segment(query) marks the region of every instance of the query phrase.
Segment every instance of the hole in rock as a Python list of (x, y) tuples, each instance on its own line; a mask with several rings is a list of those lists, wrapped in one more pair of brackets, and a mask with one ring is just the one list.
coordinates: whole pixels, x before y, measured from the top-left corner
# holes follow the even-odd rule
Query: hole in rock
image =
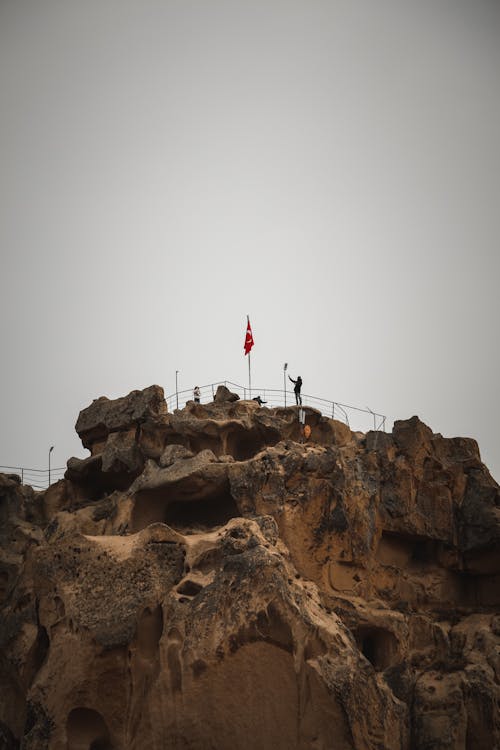
[(194, 597), (202, 590), (203, 586), (196, 582), (188, 579), (182, 582), (177, 588), (177, 593), (187, 596)]
[(48, 653), (50, 644), (47, 632), (44, 626), (39, 626), (33, 654), (33, 670), (35, 675), (43, 665)]
[(233, 456), (236, 461), (244, 461), (252, 458), (265, 447), (274, 445), (281, 439), (278, 434), (273, 432), (267, 435), (262, 435), (255, 431), (238, 431), (228, 436), (227, 443), (227, 453)]
[(165, 522), (177, 530), (187, 531), (192, 530), (208, 530), (224, 525), (231, 519), (240, 515), (236, 504), (229, 491), (225, 491), (219, 495), (199, 500), (174, 501), (167, 506), (165, 513)]
[(381, 628), (371, 627), (362, 627), (356, 633), (356, 638), (359, 648), (377, 671), (381, 671), (392, 665), (397, 654), (398, 646), (398, 641), (392, 632)]
[(113, 750), (113, 745), (111, 742), (108, 729), (105, 721), (99, 712), (87, 708), (79, 707), (72, 710), (68, 716), (66, 729), (67, 733), (67, 750)]
[(200, 438), (191, 436), (187, 442), (186, 446), (192, 453), (196, 455), (204, 450), (211, 450), (217, 458), (224, 453), (221, 437), (217, 436), (204, 435)]
[(403, 568), (408, 565), (420, 566), (424, 565), (437, 564), (439, 559), (439, 553), (442, 545), (439, 541), (415, 535), (408, 535), (384, 531), (379, 542), (377, 553), (377, 557), (382, 564), (399, 568)]
[(132, 531), (137, 532), (156, 522), (164, 523), (182, 533), (211, 530), (224, 525), (231, 519), (241, 515), (227, 485), (218, 491), (208, 492), (202, 497), (187, 497), (183, 499), (177, 499), (172, 496), (172, 492), (164, 493), (159, 491), (137, 494), (131, 520)]
[(413, 544), (411, 558), (411, 562), (415, 564), (427, 565), (437, 561), (439, 543), (437, 541), (428, 539), (416, 539)]

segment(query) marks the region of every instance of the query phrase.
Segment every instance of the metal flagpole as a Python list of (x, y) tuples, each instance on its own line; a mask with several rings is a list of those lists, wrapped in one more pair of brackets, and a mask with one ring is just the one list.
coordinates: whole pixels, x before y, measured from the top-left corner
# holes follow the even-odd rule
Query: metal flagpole
[(247, 325), (244, 350), (245, 350), (245, 355), (248, 355), (249, 381), (249, 398), (251, 398), (251, 363), (250, 352), (252, 347), (254, 343), (249, 319), (249, 315), (247, 315)]
[[(251, 400), (251, 357), (250, 352), (251, 346), (248, 353), (248, 357), (249, 377), (249, 397)], [(247, 313), (247, 331), (250, 324), (249, 319), (249, 315)]]

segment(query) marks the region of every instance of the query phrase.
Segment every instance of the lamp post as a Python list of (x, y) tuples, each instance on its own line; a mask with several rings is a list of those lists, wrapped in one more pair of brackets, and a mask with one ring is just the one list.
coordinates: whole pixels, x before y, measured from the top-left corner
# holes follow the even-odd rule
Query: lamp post
[(51, 480), (51, 452), (53, 451), (54, 447), (55, 446), (51, 446), (48, 453), (48, 485), (50, 488)]
[(283, 367), (284, 387), (284, 405), (286, 409), (286, 372), (288, 365), (289, 364), (285, 362)]
[(179, 408), (178, 395), (178, 375), (179, 371), (177, 370), (175, 371), (176, 385), (176, 406), (177, 410)]

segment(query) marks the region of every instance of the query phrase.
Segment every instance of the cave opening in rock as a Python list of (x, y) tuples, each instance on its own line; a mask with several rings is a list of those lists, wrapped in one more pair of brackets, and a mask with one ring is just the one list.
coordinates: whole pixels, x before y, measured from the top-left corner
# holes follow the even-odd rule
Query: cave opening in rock
[(70, 712), (68, 716), (66, 729), (67, 733), (67, 750), (114, 750), (105, 720), (99, 712), (89, 708), (77, 707)]
[(212, 435), (204, 434), (200, 437), (190, 436), (186, 442), (189, 449), (196, 455), (204, 450), (210, 450), (218, 457), (224, 453), (223, 443), (220, 435)]
[(436, 561), (438, 553), (438, 543), (436, 540), (428, 539), (417, 539), (413, 542), (410, 562), (417, 564), (422, 564), (426, 565)]
[(232, 518), (238, 517), (240, 514), (231, 493), (227, 489), (216, 495), (200, 499), (174, 501), (167, 504), (164, 515), (163, 522), (175, 529), (183, 533), (191, 531), (207, 531), (224, 525)]
[(182, 595), (189, 597), (193, 597), (197, 595), (204, 587), (199, 583), (190, 579), (186, 579), (179, 584), (177, 588), (177, 592)]
[(356, 638), (358, 646), (363, 654), (377, 671), (381, 671), (392, 665), (397, 655), (398, 642), (393, 633), (382, 628), (374, 627), (363, 627), (358, 630), (356, 634)]
[(438, 564), (440, 549), (442, 545), (440, 541), (426, 537), (389, 531), (383, 531), (377, 550), (377, 557), (382, 564), (400, 568), (403, 568), (409, 565), (416, 567)]
[(173, 491), (164, 492), (158, 491), (141, 493), (136, 497), (131, 519), (131, 531), (137, 532), (154, 523), (165, 523), (181, 533), (188, 533), (209, 531), (224, 525), (231, 519), (241, 515), (229, 489), (229, 483), (199, 497), (176, 496)]
[(272, 430), (266, 431), (266, 433), (262, 434), (256, 430), (238, 430), (227, 436), (227, 444), (226, 449), (227, 453), (233, 456), (236, 461), (244, 461), (252, 458), (258, 453), (266, 447), (275, 445), (281, 438), (280, 434), (276, 431)]

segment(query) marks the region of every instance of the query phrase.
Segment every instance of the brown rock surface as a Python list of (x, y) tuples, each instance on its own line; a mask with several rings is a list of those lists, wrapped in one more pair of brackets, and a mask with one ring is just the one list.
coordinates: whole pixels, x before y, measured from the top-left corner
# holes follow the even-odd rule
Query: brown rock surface
[(154, 386), (114, 401), (99, 399), (80, 413), (76, 427), (91, 457), (69, 460), (65, 479), (39, 494), (12, 477), (0, 474), (0, 748), (71, 750), (143, 750), (149, 748), (316, 750), (487, 750), (500, 749), (500, 590), (500, 489), (481, 462), (474, 440), (438, 436), (416, 418), (395, 423), (393, 433), (356, 433), (306, 407), (312, 437), (303, 443), (296, 407), (266, 410), (253, 401), (214, 400), (168, 414), (161, 389)]

